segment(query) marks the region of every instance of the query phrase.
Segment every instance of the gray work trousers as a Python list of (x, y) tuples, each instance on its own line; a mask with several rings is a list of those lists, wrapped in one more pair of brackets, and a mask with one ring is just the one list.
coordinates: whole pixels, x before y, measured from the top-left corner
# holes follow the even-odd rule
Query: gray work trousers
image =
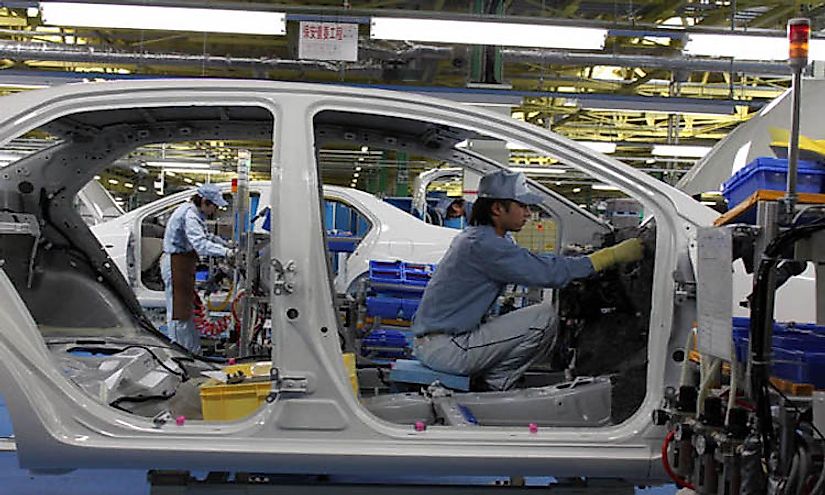
[(491, 390), (508, 390), (517, 381), (537, 358), (547, 353), (556, 333), (556, 323), (552, 304), (542, 303), (517, 310), (492, 319), (469, 332), (458, 335), (438, 333), (415, 338), (413, 349), (415, 357), (424, 365), (435, 370), (452, 374), (481, 377)]

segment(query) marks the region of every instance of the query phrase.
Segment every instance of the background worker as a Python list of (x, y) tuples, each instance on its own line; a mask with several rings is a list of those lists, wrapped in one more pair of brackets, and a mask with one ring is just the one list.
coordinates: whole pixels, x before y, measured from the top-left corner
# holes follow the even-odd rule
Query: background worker
[(440, 200), (436, 206), (436, 209), (442, 217), (442, 226), (457, 229), (464, 229), (467, 224), (465, 213), (465, 200), (462, 198), (451, 198), (447, 197)]
[(556, 325), (552, 306), (548, 303), (533, 305), (496, 317), (485, 319), (489, 310), (507, 284), (541, 287), (562, 288), (574, 279), (583, 278), (617, 264), (636, 261), (643, 257), (643, 246), (640, 240), (633, 238), (583, 257), (567, 257), (550, 254), (536, 254), (516, 245), (507, 233), (521, 230), (531, 215), (529, 206), (541, 203), (541, 197), (528, 191), (524, 174), (502, 170), (485, 175), (480, 182), (478, 199), (473, 206), (470, 225), (455, 238), (426, 288), (413, 322), (414, 354), (423, 364), (438, 371), (480, 378), (489, 390), (508, 390), (536, 359), (547, 351), (555, 334)]
[(200, 185), (189, 202), (182, 205), (175, 210), (168, 221), (164, 235), (161, 269), (165, 290), (168, 331), (170, 339), (193, 352), (200, 352), (200, 335), (195, 326), (193, 317), (195, 286), (195, 271), (200, 256), (209, 256), (233, 258), (235, 253), (224, 239), (207, 232), (205, 220), (214, 217), (218, 209), (227, 205), (218, 187), (212, 184)]

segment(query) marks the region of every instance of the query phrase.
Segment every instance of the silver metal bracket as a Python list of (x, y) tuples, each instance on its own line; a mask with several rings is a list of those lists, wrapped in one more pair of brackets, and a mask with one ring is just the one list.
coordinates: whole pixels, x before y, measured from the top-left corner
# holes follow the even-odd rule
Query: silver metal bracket
[(169, 411), (162, 411), (153, 417), (152, 421), (155, 428), (159, 428), (166, 424), (174, 421), (173, 417)]
[(674, 302), (676, 305), (680, 305), (686, 302), (686, 301), (696, 299), (697, 289), (697, 284), (694, 282), (680, 281), (676, 281), (674, 287)]
[(279, 259), (272, 259), (271, 263), (273, 278), (273, 291), (275, 295), (290, 294), (294, 292), (295, 283), (294, 280), (296, 272), (296, 266), (294, 261), (292, 260), (287, 261), (285, 265)]
[(309, 380), (306, 376), (298, 375), (286, 375), (282, 374), (279, 368), (273, 366), (270, 370), (270, 378), (272, 385), (271, 390), (266, 399), (270, 403), (275, 401), (280, 395), (285, 393), (294, 394), (305, 394), (309, 392)]

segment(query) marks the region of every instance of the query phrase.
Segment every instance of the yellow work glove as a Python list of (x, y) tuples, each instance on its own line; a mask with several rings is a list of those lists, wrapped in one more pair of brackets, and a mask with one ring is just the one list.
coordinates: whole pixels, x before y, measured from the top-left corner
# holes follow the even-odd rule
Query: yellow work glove
[(644, 252), (642, 241), (637, 238), (630, 238), (614, 246), (604, 248), (589, 255), (592, 264), (596, 272), (599, 272), (618, 264), (633, 262), (642, 259)]

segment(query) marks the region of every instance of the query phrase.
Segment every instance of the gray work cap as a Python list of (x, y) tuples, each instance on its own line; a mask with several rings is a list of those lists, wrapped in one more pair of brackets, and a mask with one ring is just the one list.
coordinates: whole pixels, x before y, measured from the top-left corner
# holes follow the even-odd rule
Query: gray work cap
[(507, 170), (500, 170), (485, 175), (480, 182), (478, 193), (478, 198), (505, 199), (513, 200), (526, 205), (534, 205), (541, 204), (543, 198), (539, 195), (530, 192), (527, 186), (525, 175), (521, 172), (515, 172)]
[(223, 197), (219, 187), (211, 183), (207, 183), (197, 187), (197, 193), (203, 198), (211, 202), (221, 208), (226, 207), (228, 203)]

